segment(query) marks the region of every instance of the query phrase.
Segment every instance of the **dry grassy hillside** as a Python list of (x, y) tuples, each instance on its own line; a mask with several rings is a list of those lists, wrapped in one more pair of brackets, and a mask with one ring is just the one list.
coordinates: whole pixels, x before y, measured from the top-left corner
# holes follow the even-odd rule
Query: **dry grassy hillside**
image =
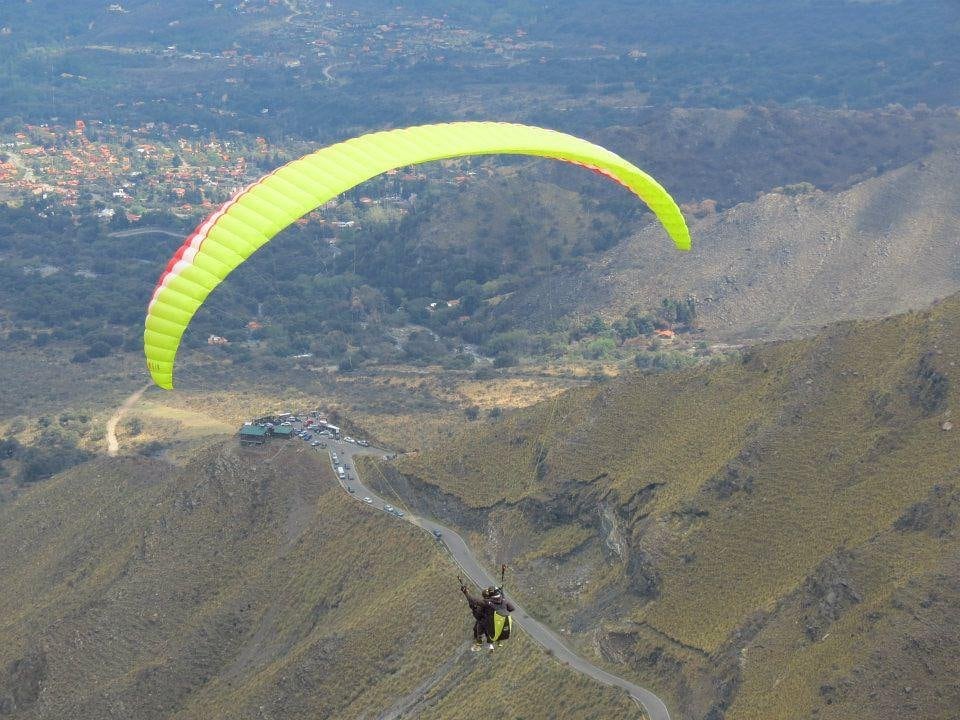
[(669, 247), (660, 228), (652, 224), (578, 273), (555, 276), (510, 299), (501, 309), (538, 323), (561, 312), (586, 315), (597, 311), (620, 318), (630, 306), (657, 307), (663, 298), (697, 297), (701, 324), (712, 337), (729, 340), (765, 340), (797, 336), (839, 320), (883, 316), (921, 307), (960, 290), (960, 143), (943, 138), (941, 147), (924, 158), (834, 193), (797, 186), (770, 192), (721, 213), (690, 217), (694, 251), (680, 256)]
[(655, 680), (685, 718), (828, 718), (835, 720), (875, 717), (955, 718), (960, 696), (954, 673), (960, 617), (960, 528), (960, 435), (954, 415), (960, 403), (960, 295), (926, 312), (831, 326), (816, 338), (757, 346), (737, 363), (670, 374), (638, 375), (587, 390), (575, 390), (404, 461), (389, 483), (404, 496), (420, 498), (424, 510), (459, 523), (494, 560), (512, 563), (523, 600), (536, 612), (571, 631), (596, 657), (631, 669), (639, 680)]
[(231, 441), (201, 453), (184, 469), (141, 458), (99, 459), (36, 486), (0, 510), (0, 715), (18, 718), (473, 718), (483, 709), (506, 718), (580, 718), (636, 715), (636, 708), (624, 695), (586, 681), (558, 665), (520, 635), (503, 657), (477, 657), (465, 650), (470, 618), (457, 591), (453, 564), (425, 534), (357, 504), (336, 487), (320, 455), (296, 444), (285, 449), (241, 450)]

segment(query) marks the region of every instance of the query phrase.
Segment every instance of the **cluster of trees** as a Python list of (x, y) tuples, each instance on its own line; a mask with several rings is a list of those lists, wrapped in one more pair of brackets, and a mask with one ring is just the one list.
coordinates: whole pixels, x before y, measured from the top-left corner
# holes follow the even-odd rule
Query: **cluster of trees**
[[(679, 300), (668, 298), (662, 300), (661, 305), (654, 313), (637, 306), (630, 307), (623, 318), (614, 319), (609, 325), (597, 314), (569, 331), (570, 342), (581, 342), (582, 348), (581, 353), (587, 359), (597, 360), (609, 356), (627, 340), (640, 337), (652, 337), (656, 330), (671, 329), (677, 333), (692, 330), (697, 314), (695, 299), (687, 298)], [(662, 353), (654, 347), (654, 354), (649, 356), (645, 350), (642, 354), (643, 360), (638, 355), (637, 362), (638, 367), (648, 367), (642, 363), (651, 362), (649, 366), (664, 369), (673, 366), (666, 364), (665, 358), (678, 356), (682, 353)]]
[(16, 482), (20, 485), (26, 485), (44, 479), (92, 458), (93, 454), (80, 448), (72, 434), (50, 426), (42, 425), (43, 429), (31, 444), (23, 445), (15, 437), (7, 437), (0, 440), (0, 477), (7, 477), (9, 473), (5, 461), (17, 461), (19, 469), (15, 477)]
[[(481, 418), (482, 412), (479, 406), (473, 405), (464, 409), (464, 415), (468, 421), (476, 421)], [(501, 417), (503, 412), (501, 408), (497, 407), (493, 407), (488, 410), (485, 416), (490, 419), (497, 419)]]
[[(0, 265), (0, 305), (15, 319), (17, 327), (5, 338), (10, 343), (32, 343), (40, 347), (54, 342), (75, 345), (74, 362), (81, 362), (140, 347), (140, 325), (152, 287), (171, 249), (151, 234), (118, 239), (109, 237), (112, 226), (89, 217), (77, 217), (29, 204), (19, 207), (0, 205), (0, 252), (8, 260)], [(155, 214), (144, 219), (168, 228), (180, 228), (183, 222), (165, 214)]]
[[(562, 356), (569, 344), (594, 335), (585, 354), (596, 359), (631, 337), (650, 334), (656, 327), (687, 326), (695, 319), (696, 305), (690, 300), (666, 300), (654, 314), (635, 308), (608, 326), (598, 317), (570, 329), (561, 323), (537, 333), (518, 331), (510, 314), (497, 312), (494, 300), (520, 288), (533, 274), (553, 272), (554, 261), (575, 262), (570, 244), (551, 243), (550, 232), (538, 218), (508, 225), (518, 233), (487, 238), (482, 251), (470, 244), (427, 242), (424, 224), (434, 202), (457, 200), (427, 196), (416, 212), (404, 217), (342, 230), (333, 245), (326, 225), (294, 225), (245, 263), (211, 294), (184, 336), (186, 347), (203, 347), (210, 335), (226, 336), (232, 343), (217, 350), (241, 361), (264, 354), (280, 357), (309, 353), (348, 372), (370, 361), (438, 363), (457, 368), (470, 368), (474, 356), (464, 346), (472, 343), (498, 367), (512, 367), (521, 356)], [(159, 271), (180, 240), (157, 234), (109, 237), (117, 223), (53, 213), (46, 209), (0, 206), (0, 250), (9, 260), (0, 267), (0, 307), (8, 309), (18, 325), (6, 338), (9, 343), (65, 343), (73, 347), (72, 361), (81, 363), (141, 347), (143, 313)], [(142, 222), (188, 232), (189, 223), (157, 213)], [(414, 322), (431, 330), (397, 339), (395, 330)], [(556, 250), (552, 253), (523, 252), (541, 241)]]
[[(550, 333), (528, 336), (512, 332), (516, 320), (494, 310), (492, 300), (522, 287), (534, 275), (553, 272), (557, 266), (579, 262), (580, 247), (555, 233), (548, 212), (524, 212), (501, 218), (502, 205), (464, 202), (459, 190), (437, 184), (420, 186), (415, 211), (405, 215), (364, 211), (357, 227), (338, 230), (335, 245), (330, 244), (330, 229), (314, 225), (290, 228), (263, 248), (254, 260), (239, 267), (227, 283), (215, 291), (186, 334), (187, 345), (199, 346), (210, 334), (263, 341), (276, 356), (311, 353), (349, 371), (372, 359), (443, 364), (452, 367), (469, 367), (474, 360), (463, 344), (474, 344), (502, 368), (516, 363), (519, 355), (554, 353), (564, 343)], [(458, 242), (436, 235), (437, 217), (450, 207), (458, 208), (464, 229), (478, 225), (492, 230), (488, 233), (471, 231), (469, 238)], [(393, 329), (412, 323), (428, 327), (433, 333), (414, 334), (397, 343)], [(606, 220), (587, 224), (588, 236), (618, 237)], [(268, 319), (265, 328), (251, 332), (245, 324), (258, 314)], [(539, 206), (533, 190), (524, 201), (525, 208)], [(226, 348), (222, 352), (243, 352)]]

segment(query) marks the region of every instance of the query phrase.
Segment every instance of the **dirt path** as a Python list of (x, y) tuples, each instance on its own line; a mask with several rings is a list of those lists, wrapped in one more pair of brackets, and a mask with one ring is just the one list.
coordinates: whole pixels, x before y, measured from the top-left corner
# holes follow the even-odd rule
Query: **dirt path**
[(151, 385), (148, 383), (130, 395), (114, 413), (108, 421), (106, 427), (105, 437), (109, 456), (113, 457), (117, 456), (119, 449), (119, 444), (116, 435), (116, 429), (119, 422), (128, 410), (139, 400), (142, 395)]

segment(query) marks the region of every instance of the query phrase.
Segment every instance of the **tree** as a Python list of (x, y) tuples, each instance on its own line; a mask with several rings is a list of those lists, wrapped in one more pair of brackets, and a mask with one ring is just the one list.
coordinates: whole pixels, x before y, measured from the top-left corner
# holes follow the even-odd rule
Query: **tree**
[(595, 360), (605, 357), (613, 351), (616, 346), (615, 341), (609, 338), (598, 338), (588, 343), (587, 347), (583, 352), (584, 357)]
[(614, 321), (612, 328), (622, 342), (629, 338), (636, 337), (639, 333), (635, 322), (628, 318)]
[(21, 459), (21, 467), (16, 481), (21, 485), (31, 483), (51, 476), (90, 458), (92, 454), (77, 448), (75, 443), (69, 438), (57, 432), (48, 431), (41, 434), (38, 440), (38, 444), (30, 447), (23, 451)]
[(692, 298), (687, 298), (683, 300), (664, 299), (661, 304), (661, 308), (659, 313), (660, 317), (670, 323), (676, 323), (684, 325), (690, 325), (696, 319), (696, 301)]
[(126, 216), (126, 212), (119, 211), (114, 213), (109, 222), (110, 230), (120, 230), (128, 228), (130, 224)]
[(0, 460), (10, 459), (15, 458), (22, 452), (23, 448), (19, 441), (11, 437), (0, 440)]
[(589, 334), (594, 334), (594, 335), (602, 333), (607, 327), (602, 318), (598, 315), (593, 315), (586, 324), (585, 328)]
[(111, 352), (111, 347), (104, 339), (98, 339), (92, 343), (86, 350), (86, 353), (89, 358), (98, 358), (107, 357)]

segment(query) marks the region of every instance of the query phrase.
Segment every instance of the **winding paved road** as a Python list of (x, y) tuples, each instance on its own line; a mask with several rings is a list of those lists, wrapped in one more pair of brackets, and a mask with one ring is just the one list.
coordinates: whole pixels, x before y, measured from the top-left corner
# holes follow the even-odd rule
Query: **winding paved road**
[[(531, 616), (511, 597), (516, 606), (513, 617), (531, 638), (559, 660), (575, 670), (604, 684), (625, 690), (643, 709), (651, 720), (670, 720), (670, 715), (663, 701), (652, 692), (623, 678), (614, 675), (592, 664), (565, 645), (555, 633)], [(439, 532), (439, 538), (467, 577), (480, 587), (495, 585), (495, 580), (472, 554), (463, 538), (454, 530), (433, 520), (406, 513), (402, 518), (434, 536)], [(364, 448), (351, 443), (327, 440), (328, 452), (337, 454), (339, 463), (348, 465), (350, 469), (345, 471), (346, 479), (339, 482), (357, 501), (382, 511), (388, 503), (362, 483), (354, 463), (354, 458), (359, 455), (385, 455), (391, 451), (374, 447)], [(109, 456), (116, 456), (119, 448), (115, 433), (117, 425), (124, 415), (151, 385), (146, 384), (126, 398), (107, 423), (106, 434)], [(363, 502), (367, 496), (372, 502)]]
[(189, 233), (167, 230), (167, 229), (152, 227), (146, 227), (142, 228), (133, 228), (124, 230), (114, 231), (107, 234), (108, 237), (119, 238), (131, 237), (148, 234), (161, 234), (177, 238), (184, 238)]
[[(670, 720), (670, 715), (664, 702), (652, 692), (623, 678), (614, 675), (592, 664), (565, 645), (554, 632), (528, 614), (518, 605), (513, 617), (532, 639), (551, 653), (557, 659), (581, 673), (607, 685), (623, 689), (643, 708), (651, 720)], [(441, 534), (440, 538), (466, 576), (480, 586), (496, 585), (494, 578), (480, 565), (462, 537), (452, 529), (435, 521), (406, 513), (404, 519), (432, 534), (438, 530)], [(327, 440), (328, 450), (337, 454), (341, 464), (345, 462), (351, 468), (345, 472), (347, 479), (341, 483), (345, 490), (353, 489), (352, 496), (364, 505), (363, 497), (370, 497), (373, 502), (369, 504), (381, 511), (388, 503), (362, 483), (356, 470), (353, 460), (356, 455), (385, 455), (388, 451), (378, 448), (363, 448), (350, 443)]]

